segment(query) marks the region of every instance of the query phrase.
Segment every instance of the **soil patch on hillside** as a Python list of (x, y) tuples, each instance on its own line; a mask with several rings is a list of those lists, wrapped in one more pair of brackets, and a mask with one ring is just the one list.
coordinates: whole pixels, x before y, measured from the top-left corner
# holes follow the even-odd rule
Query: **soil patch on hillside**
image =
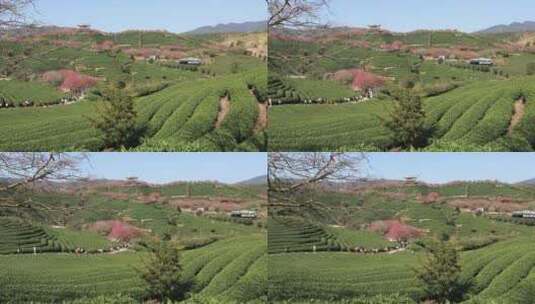
[(220, 98), (219, 108), (219, 112), (216, 120), (215, 127), (216, 128), (220, 128), (223, 122), (230, 110), (230, 101), (228, 96), (227, 96)]
[(515, 102), (514, 107), (514, 113), (512, 118), (510, 124), (508, 131), (508, 134), (511, 135), (514, 129), (522, 119), (524, 115), (525, 111), (525, 106), (526, 100), (522, 97)]
[(258, 103), (258, 110), (259, 114), (256, 123), (254, 130), (255, 134), (267, 128), (268, 115), (267, 112), (268, 112), (267, 108), (267, 104), (262, 103)]
[(446, 203), (453, 208), (457, 207), (461, 209), (473, 210), (478, 208), (482, 208), (488, 211), (493, 212), (503, 212), (507, 213), (526, 209), (526, 203), (507, 198), (460, 198), (456, 199), (450, 200)]

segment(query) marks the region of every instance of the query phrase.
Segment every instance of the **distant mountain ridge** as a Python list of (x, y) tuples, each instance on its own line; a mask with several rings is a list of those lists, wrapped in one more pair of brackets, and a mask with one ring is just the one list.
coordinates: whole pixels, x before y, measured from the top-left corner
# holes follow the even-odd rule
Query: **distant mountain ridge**
[[(267, 21), (255, 21), (252, 22), (220, 24), (213, 26), (203, 26), (188, 32), (182, 33), (192, 35), (226, 33), (247, 33), (267, 31)], [(0, 28), (0, 37), (8, 34), (16, 37), (48, 34), (60, 32), (70, 32), (68, 31), (76, 32), (81, 30), (77, 27), (48, 25), (38, 26), (33, 25), (31, 26), (27, 26), (16, 28), (4, 29)], [(108, 32), (93, 28), (84, 29), (85, 32), (107, 34), (117, 34), (131, 32), (164, 32), (172, 34), (180, 34), (167, 31), (168, 30), (153, 30), (133, 29), (129, 29), (116, 32)]]
[(77, 27), (47, 25), (45, 26), (26, 26), (17, 28), (3, 29), (0, 28), (0, 37), (7, 35), (14, 37), (22, 37), (39, 35), (74, 34), (82, 32), (92, 34), (101, 34), (103, 35), (120, 34), (135, 32), (154, 33), (165, 33), (175, 35), (179, 35), (165, 30), (160, 30), (152, 29), (148, 30), (138, 29), (128, 29), (120, 31), (114, 32), (108, 32), (90, 27), (85, 29), (81, 29)]
[(251, 21), (253, 22), (234, 23), (220, 24), (213, 26), (204, 26), (185, 33), (187, 34), (191, 34), (195, 35), (200, 34), (229, 33), (246, 33), (267, 31), (267, 21)]
[(267, 184), (267, 176), (265, 175), (261, 175), (263, 176), (259, 176), (248, 179), (237, 183), (237, 185), (263, 185)]
[(527, 180), (526, 180), (519, 183), (517, 184), (524, 185), (535, 185), (535, 178)]
[(508, 25), (498, 25), (482, 30), (476, 33), (488, 34), (507, 33), (509, 33), (535, 32), (535, 22), (533, 21), (527, 21), (523, 22), (514, 22)]

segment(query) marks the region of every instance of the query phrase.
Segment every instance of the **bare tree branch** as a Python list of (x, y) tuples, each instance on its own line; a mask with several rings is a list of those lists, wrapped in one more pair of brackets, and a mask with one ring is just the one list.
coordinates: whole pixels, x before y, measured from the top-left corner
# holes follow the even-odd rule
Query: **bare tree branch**
[(320, 25), (320, 12), (326, 8), (328, 8), (329, 0), (266, 0), (270, 16), (268, 22), (269, 28), (280, 27), (291, 27), (295, 28), (316, 26)]
[(19, 27), (28, 24), (28, 20), (27, 15), (29, 8), (35, 8), (35, 0), (0, 0), (0, 29), (4, 29), (8, 28)]
[(79, 177), (78, 164), (86, 158), (85, 154), (47, 153), (0, 153), (0, 177), (2, 179), (0, 186), (0, 192), (15, 190), (33, 185), (37, 182), (44, 181), (55, 181), (55, 182), (68, 180)]
[(270, 191), (281, 192), (290, 192), (295, 191), (307, 186), (318, 184), (324, 182), (348, 182), (357, 180), (361, 178), (363, 164), (366, 160), (366, 155), (362, 153), (344, 153), (340, 152), (326, 153), (315, 152), (313, 153), (270, 153), (268, 161), (268, 181)]
[(268, 183), (269, 197), (268, 206), (270, 215), (289, 213), (293, 214), (297, 212), (302, 215), (307, 213), (316, 215), (320, 214), (327, 215), (329, 207), (307, 195), (307, 191), (326, 186), (330, 187), (343, 186), (347, 183), (355, 182), (362, 179), (367, 161), (367, 155), (363, 153), (344, 153), (340, 152), (324, 153), (317, 152), (303, 153), (282, 153), (270, 153), (268, 159)]

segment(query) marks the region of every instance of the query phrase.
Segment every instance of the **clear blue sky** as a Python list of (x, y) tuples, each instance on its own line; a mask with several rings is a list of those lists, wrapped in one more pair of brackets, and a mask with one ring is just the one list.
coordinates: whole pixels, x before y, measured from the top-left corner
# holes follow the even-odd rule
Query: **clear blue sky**
[(132, 176), (138, 177), (142, 180), (154, 183), (165, 183), (175, 181), (189, 181), (212, 180), (228, 183), (232, 183), (263, 175), (267, 173), (267, 153), (88, 153), (89, 161), (82, 164), (81, 169), (83, 174), (94, 178), (123, 179)]
[(334, 25), (366, 26), (370, 24), (381, 24), (387, 29), (404, 32), (419, 29), (451, 29), (455, 28), (467, 32), (472, 32), (500, 24), (507, 24), (517, 21), (535, 21), (535, 0), (512, 0), (508, 1), (500, 0), (404, 0), (332, 0), (328, 18)]
[(433, 183), (440, 183), (458, 180), (496, 180), (513, 183), (535, 178), (535, 153), (370, 153), (369, 158), (368, 173), (370, 177), (390, 179), (402, 179), (407, 176), (416, 176), (422, 181)]
[(37, 0), (37, 13), (33, 14), (35, 20), (48, 25), (69, 26), (75, 26), (81, 23), (90, 24), (94, 28), (110, 32), (115, 32), (128, 29), (167, 30), (173, 32), (185, 32), (201, 26), (223, 23), (267, 20), (267, 8), (264, 0), (154, 0), (150, 1), (142, 0)]

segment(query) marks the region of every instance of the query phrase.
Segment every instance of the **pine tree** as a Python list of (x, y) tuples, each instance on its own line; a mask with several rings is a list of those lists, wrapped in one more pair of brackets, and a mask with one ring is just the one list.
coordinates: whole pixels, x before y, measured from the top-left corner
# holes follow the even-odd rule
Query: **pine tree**
[(141, 278), (146, 284), (146, 296), (152, 300), (159, 300), (160, 302), (173, 301), (179, 301), (184, 299), (193, 286), (192, 281), (182, 277), (182, 268), (180, 262), (180, 254), (173, 242), (161, 241), (151, 246), (150, 251), (151, 251), (150, 258), (146, 261), (143, 269), (139, 270)]
[(392, 133), (393, 139), (396, 145), (404, 148), (413, 147), (419, 147), (424, 146), (426, 141), (425, 114), (420, 97), (412, 94), (409, 90), (402, 90), (399, 94), (395, 102), (394, 107), (390, 115), (390, 119), (386, 121), (385, 125)]
[(128, 96), (122, 89), (115, 87), (107, 90), (104, 94), (104, 99), (96, 109), (97, 115), (95, 118), (90, 118), (93, 127), (99, 130), (102, 134), (105, 149), (129, 148), (138, 145), (144, 128), (137, 124), (136, 119), (137, 115), (134, 109), (134, 103), (132, 97)]
[(416, 270), (417, 278), (422, 284), (428, 298), (435, 301), (440, 304), (462, 301), (463, 294), (466, 290), (467, 283), (461, 281), (460, 277), (461, 269), (459, 262), (459, 253), (452, 242), (442, 239), (431, 241), (427, 247), (428, 253), (420, 269)]

